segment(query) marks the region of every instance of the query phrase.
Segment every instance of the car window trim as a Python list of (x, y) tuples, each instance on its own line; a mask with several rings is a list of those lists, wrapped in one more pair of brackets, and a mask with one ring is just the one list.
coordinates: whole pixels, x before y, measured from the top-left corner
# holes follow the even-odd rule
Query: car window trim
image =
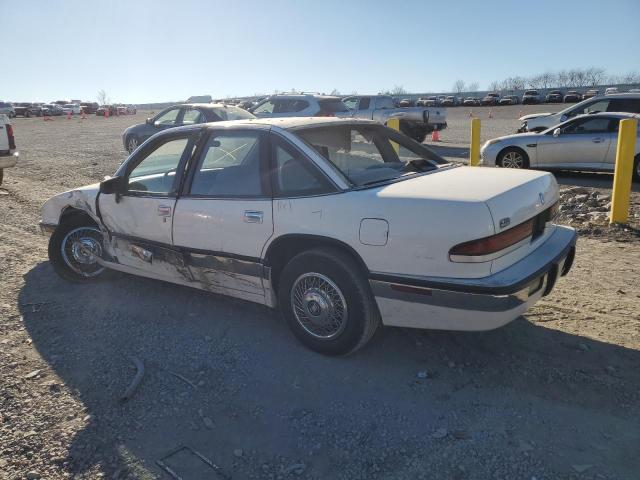
[[(269, 177), (269, 155), (268, 136), (266, 131), (255, 129), (242, 129), (244, 128), (230, 129), (211, 128), (204, 131), (203, 134), (188, 166), (184, 181), (182, 183), (180, 191), (180, 198), (211, 200), (215, 199), (222, 200), (245, 200), (249, 199), (258, 200), (269, 200), (272, 198)], [(260, 142), (260, 181), (263, 192), (259, 195), (224, 195), (192, 194), (191, 190), (195, 176), (201, 164), (204, 160), (204, 149), (212, 136), (227, 133), (240, 135), (246, 133), (255, 134), (258, 138)]]
[(191, 155), (188, 153), (193, 151), (193, 146), (197, 139), (197, 131), (180, 131), (165, 134), (145, 145), (143, 149), (134, 153), (122, 166), (124, 170), (122, 174), (118, 170), (117, 174), (125, 178), (128, 186), (129, 174), (149, 155), (146, 155), (165, 143), (184, 138), (188, 139), (187, 144), (178, 163), (176, 170), (176, 174), (170, 192), (165, 193), (159, 192), (143, 192), (126, 190), (122, 195), (124, 197), (141, 197), (164, 198), (176, 198), (179, 196), (180, 186), (185, 173), (185, 166)]

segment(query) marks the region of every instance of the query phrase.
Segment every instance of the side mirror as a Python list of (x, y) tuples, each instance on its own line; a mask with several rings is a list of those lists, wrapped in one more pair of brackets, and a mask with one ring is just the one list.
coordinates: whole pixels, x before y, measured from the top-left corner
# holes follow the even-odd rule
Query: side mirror
[(126, 178), (117, 176), (103, 180), (100, 184), (99, 191), (102, 194), (114, 194), (119, 195), (126, 192), (127, 185)]
[(561, 132), (561, 129), (560, 128), (556, 128), (553, 132), (553, 136), (556, 137), (560, 136)]
[(146, 124), (151, 124), (153, 123), (153, 119), (150, 117), (146, 119)]

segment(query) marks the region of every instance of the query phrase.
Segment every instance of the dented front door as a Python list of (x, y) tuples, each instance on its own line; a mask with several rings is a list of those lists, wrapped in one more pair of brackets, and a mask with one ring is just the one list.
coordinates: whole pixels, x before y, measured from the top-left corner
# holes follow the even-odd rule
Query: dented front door
[(181, 255), (173, 249), (172, 226), (178, 187), (184, 164), (193, 147), (193, 139), (187, 134), (183, 133), (177, 136), (164, 136), (139, 152), (123, 174), (127, 180), (127, 191), (122, 194), (100, 194), (99, 199), (100, 214), (104, 225), (109, 230), (110, 246), (118, 263), (150, 273), (157, 277), (170, 279), (184, 270), (184, 262)]

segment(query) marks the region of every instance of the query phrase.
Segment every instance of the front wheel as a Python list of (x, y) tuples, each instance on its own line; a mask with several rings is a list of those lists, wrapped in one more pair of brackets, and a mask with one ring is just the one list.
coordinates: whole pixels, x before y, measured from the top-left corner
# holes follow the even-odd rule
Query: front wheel
[[(636, 155), (634, 162), (633, 179), (636, 182), (640, 182), (640, 155)], [(1, 175), (0, 177), (0, 184), (1, 182)], [(1, 174), (1, 169), (0, 172)]]
[(3, 174), (3, 169), (0, 169), (0, 185), (1, 185), (3, 181), (3, 177), (4, 173)]
[(507, 148), (501, 152), (498, 156), (497, 161), (498, 166), (506, 168), (514, 168), (521, 169), (529, 167), (529, 160), (525, 152), (517, 148)]
[(308, 347), (317, 352), (327, 355), (344, 355), (354, 352), (366, 344), (374, 334), (380, 322), (380, 317), (365, 277), (360, 268), (350, 256), (334, 248), (318, 248), (298, 254), (285, 267), (280, 278), (278, 296), (280, 307), (289, 326), (297, 338)]
[(139, 145), (139, 139), (134, 135), (130, 135), (127, 139), (126, 143), (127, 147), (127, 151), (131, 154)]
[(98, 263), (97, 259), (103, 256), (103, 237), (98, 227), (85, 217), (71, 218), (57, 227), (50, 239), (48, 249), (49, 260), (57, 274), (62, 278), (70, 282), (81, 283), (92, 281), (104, 275), (106, 269)]

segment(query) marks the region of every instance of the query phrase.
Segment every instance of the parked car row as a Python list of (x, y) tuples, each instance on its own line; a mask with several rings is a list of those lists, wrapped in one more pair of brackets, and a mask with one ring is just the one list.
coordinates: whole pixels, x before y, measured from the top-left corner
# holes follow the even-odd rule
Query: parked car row
[[(101, 112), (98, 102), (87, 102), (58, 100), (48, 104), (43, 103), (21, 102), (12, 103), (0, 101), (0, 114), (4, 114), (11, 118), (20, 116), (24, 117), (43, 116), (56, 116), (70, 114), (77, 115), (82, 113), (104, 115), (104, 108)], [(114, 105), (110, 110), (111, 114), (134, 114), (138, 111), (134, 105)]]

